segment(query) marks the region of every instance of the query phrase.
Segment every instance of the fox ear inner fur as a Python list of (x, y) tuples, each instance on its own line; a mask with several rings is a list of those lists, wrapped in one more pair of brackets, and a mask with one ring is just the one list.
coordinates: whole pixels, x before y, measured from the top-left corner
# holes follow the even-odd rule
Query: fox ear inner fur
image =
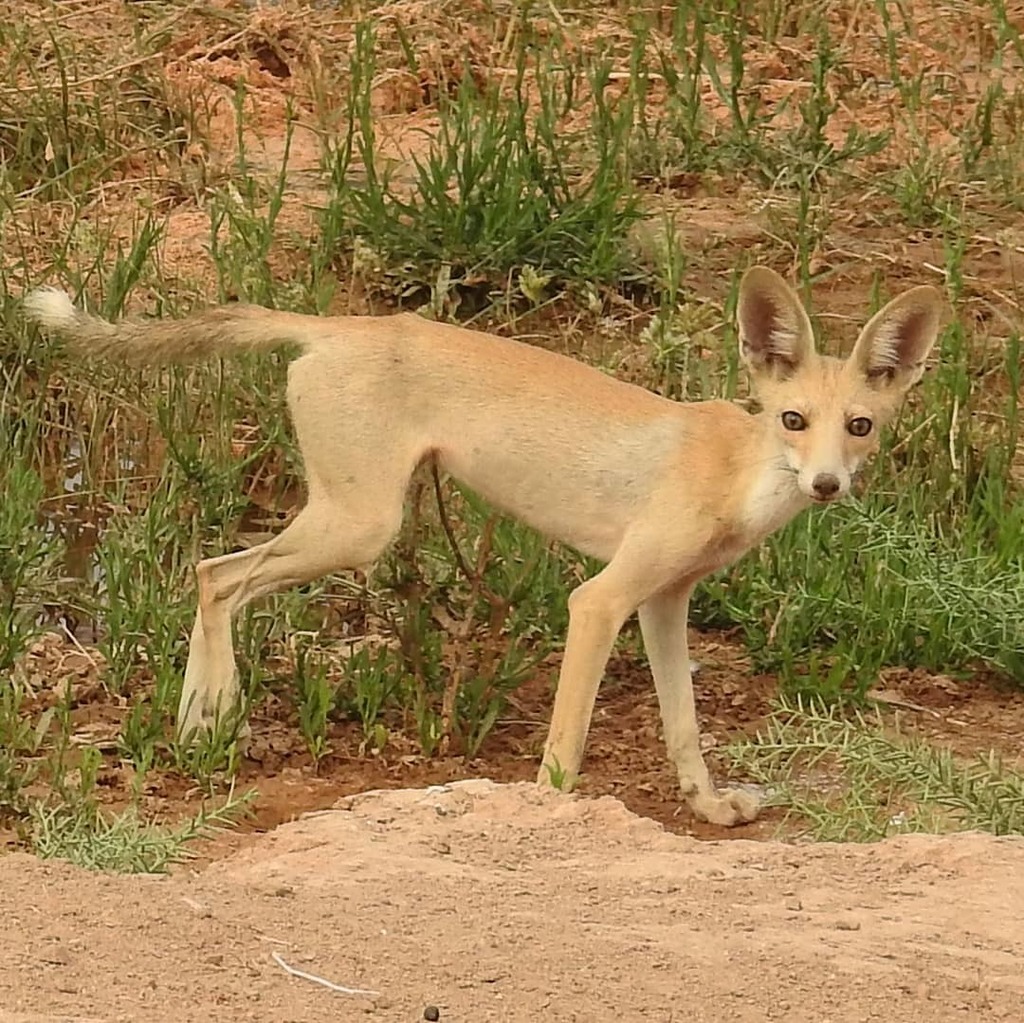
[(938, 335), (943, 301), (938, 290), (930, 286), (922, 286), (910, 290), (892, 300), (869, 320), (855, 345), (851, 358), (869, 380), (906, 389), (919, 381), (924, 373), (926, 360)]
[(753, 374), (772, 373), (788, 376), (814, 356), (813, 330), (805, 309), (795, 293), (777, 273), (764, 267), (755, 267), (748, 271), (741, 280), (737, 312), (741, 355)]

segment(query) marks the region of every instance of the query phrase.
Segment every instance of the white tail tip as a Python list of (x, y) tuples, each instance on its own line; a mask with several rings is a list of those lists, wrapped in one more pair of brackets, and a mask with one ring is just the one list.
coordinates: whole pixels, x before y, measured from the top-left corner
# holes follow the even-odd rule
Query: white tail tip
[(71, 326), (79, 315), (69, 295), (61, 289), (53, 287), (44, 287), (35, 290), (26, 295), (23, 301), (25, 312), (29, 319), (44, 327), (57, 330)]

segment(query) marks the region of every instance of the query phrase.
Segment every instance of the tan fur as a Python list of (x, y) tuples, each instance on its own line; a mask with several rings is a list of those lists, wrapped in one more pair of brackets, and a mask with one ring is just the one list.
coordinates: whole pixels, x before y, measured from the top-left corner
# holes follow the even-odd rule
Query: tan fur
[[(569, 596), (570, 625), (539, 782), (572, 786), (579, 771), (596, 693), (616, 636), (629, 615), (637, 610), (661, 708), (668, 752), (678, 771), (682, 793), (697, 816), (726, 826), (754, 819), (757, 802), (743, 791), (716, 791), (701, 755), (687, 648), (687, 604), (697, 580), (739, 557), (812, 502), (843, 498), (860, 463), (878, 447), (878, 430), (895, 412), (906, 390), (918, 379), (937, 334), (942, 301), (935, 288), (915, 288), (890, 303), (867, 324), (847, 362), (816, 355), (809, 320), (796, 295), (775, 272), (755, 267), (742, 280), (738, 310), (741, 350), (764, 410), (754, 416), (725, 401), (677, 404), (575, 361), (525, 344), (404, 314), (379, 318), (319, 318), (243, 306), (224, 306), (174, 321), (108, 323), (77, 310), (62, 292), (39, 290), (25, 299), (29, 316), (85, 352), (133, 362), (170, 361), (295, 342), (304, 352), (289, 368), (288, 399), (309, 482), (309, 502), (288, 529), (260, 547), (202, 561), (197, 566), (199, 600), (179, 710), (179, 730), (186, 739), (235, 705), (238, 689), (231, 635), (232, 618), (249, 601), (338, 570), (369, 566), (400, 529), (406, 485), (418, 464), (428, 458), (507, 513), (607, 564)], [(847, 427), (857, 417), (873, 420), (867, 437), (852, 436)], [(797, 412), (805, 429), (786, 429)]]

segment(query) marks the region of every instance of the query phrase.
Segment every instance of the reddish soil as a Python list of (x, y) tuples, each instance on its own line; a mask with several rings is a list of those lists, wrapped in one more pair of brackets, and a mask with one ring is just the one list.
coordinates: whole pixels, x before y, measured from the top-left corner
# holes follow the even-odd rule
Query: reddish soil
[[(252, 752), (264, 759), (246, 762), (238, 780), (245, 786), (255, 785), (260, 794), (253, 817), (240, 830), (269, 830), (303, 812), (329, 807), (337, 798), (371, 789), (417, 787), (482, 776), (505, 782), (534, 780), (550, 713), (552, 680), (541, 675), (515, 692), (514, 701), (476, 757), (424, 758), (402, 744), (378, 757), (359, 756), (357, 730), (343, 725), (336, 727), (335, 750), (314, 768), (293, 721), (256, 716)], [(666, 761), (656, 698), (647, 667), (639, 656), (621, 656), (611, 663), (598, 700), (590, 732), (579, 793), (589, 796), (613, 795), (635, 813), (657, 820), (670, 831), (703, 839), (737, 838), (768, 839), (779, 836), (784, 811), (768, 808), (754, 823), (732, 830), (697, 822), (680, 804), (674, 771)], [(1019, 737), (1024, 733), (1024, 693), (979, 679), (959, 683), (945, 676), (895, 669), (886, 673), (877, 690), (890, 721), (898, 717), (901, 730), (946, 746), (967, 757), (994, 749), (1011, 765), (1024, 766)], [(774, 676), (752, 673), (748, 658), (737, 642), (721, 635), (692, 633), (692, 652), (700, 667), (694, 679), (703, 742), (717, 779), (725, 782), (727, 767), (715, 750), (742, 736), (755, 734), (779, 692)], [(172, 780), (167, 789), (153, 791), (159, 800), (174, 799), (176, 786)], [(231, 849), (243, 840), (238, 833), (221, 839)]]
[[(256, 791), (251, 815), (201, 850), (202, 859), (218, 858), (249, 844), (256, 836), (309, 812), (331, 807), (341, 797), (375, 789), (420, 787), (480, 776), (510, 783), (534, 779), (546, 731), (556, 664), (552, 663), (521, 687), (476, 756), (422, 757), (413, 741), (395, 731), (382, 753), (368, 754), (360, 749), (361, 733), (355, 722), (331, 722), (328, 735), (330, 752), (315, 764), (304, 745), (287, 683), (276, 684), (251, 717), (252, 738), (235, 780), (236, 792)], [(670, 831), (702, 839), (798, 837), (779, 808), (767, 808), (754, 823), (730, 830), (698, 822), (680, 805), (675, 776), (665, 757), (656, 698), (648, 670), (640, 654), (622, 652), (611, 663), (594, 714), (579, 791), (584, 796), (614, 796), (633, 812), (657, 821)], [(959, 680), (918, 670), (887, 669), (873, 691), (884, 718), (897, 725), (903, 734), (920, 736), (969, 758), (994, 749), (1010, 767), (1024, 768), (1020, 737), (1024, 732), (1024, 693), (982, 676)], [(691, 631), (691, 651), (699, 666), (694, 679), (703, 744), (717, 779), (737, 781), (718, 751), (733, 739), (757, 733), (779, 691), (775, 677), (754, 672), (740, 642), (726, 634)], [(25, 677), (45, 686), (45, 679), (76, 674), (73, 743), (96, 745), (106, 753), (98, 778), (99, 798), (116, 808), (128, 801), (133, 779), (132, 767), (117, 757), (115, 739), (128, 712), (128, 699), (110, 695), (97, 681), (98, 652), (51, 633), (36, 645), (24, 664)], [(205, 795), (192, 779), (177, 772), (155, 769), (148, 772), (143, 791), (143, 810), (156, 820), (175, 821), (195, 811)], [(41, 688), (35, 709), (54, 701), (54, 690)]]

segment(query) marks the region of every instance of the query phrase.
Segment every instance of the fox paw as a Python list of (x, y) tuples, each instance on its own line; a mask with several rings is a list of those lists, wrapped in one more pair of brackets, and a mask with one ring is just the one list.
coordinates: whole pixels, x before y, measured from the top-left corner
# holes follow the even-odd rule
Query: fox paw
[(720, 826), (731, 827), (751, 822), (757, 818), (760, 807), (759, 800), (752, 793), (738, 789), (725, 789), (713, 794), (696, 794), (690, 798), (690, 806), (697, 819)]

